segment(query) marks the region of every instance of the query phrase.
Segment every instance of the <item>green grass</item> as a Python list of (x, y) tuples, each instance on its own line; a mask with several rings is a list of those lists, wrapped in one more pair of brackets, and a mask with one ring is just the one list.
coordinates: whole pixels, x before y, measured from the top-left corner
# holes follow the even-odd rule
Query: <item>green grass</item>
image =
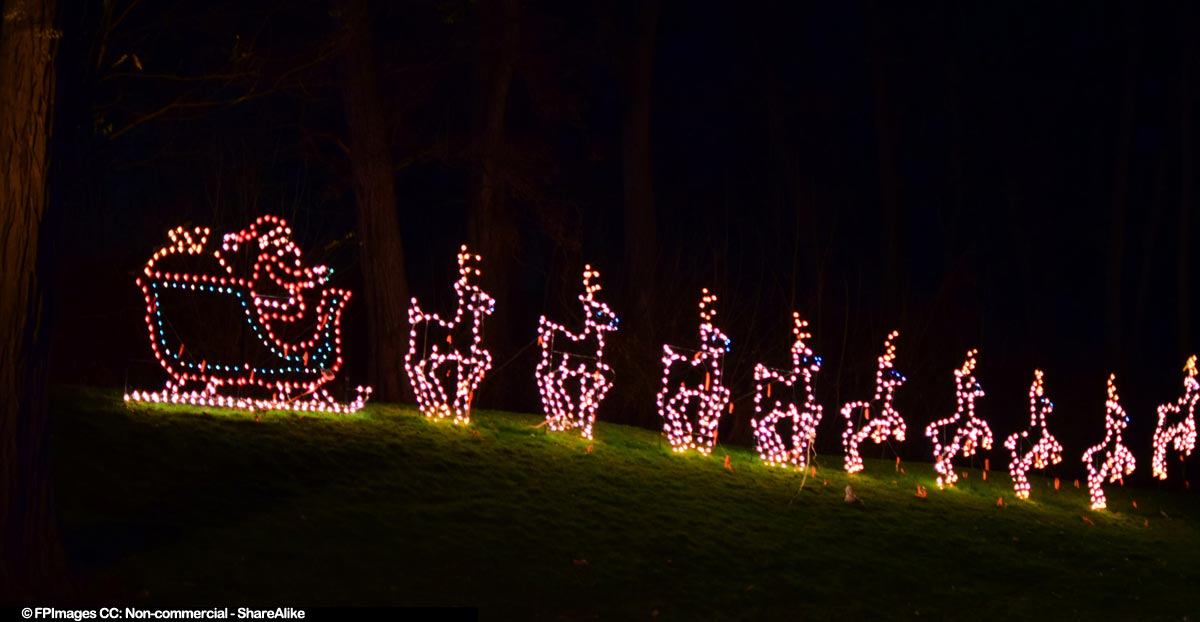
[[(478, 605), (482, 619), (726, 620), (743, 619), (834, 620), (878, 618), (1025, 619), (1200, 619), (1200, 504), (1193, 493), (1109, 487), (1110, 512), (1088, 512), (1086, 491), (1033, 476), (1033, 501), (1014, 500), (1007, 475), (994, 469), (985, 483), (976, 469), (954, 489), (936, 490), (930, 465), (867, 461), (865, 474), (847, 476), (837, 455), (820, 456), (816, 477), (766, 467), (746, 448), (719, 447), (712, 458), (675, 455), (650, 431), (599, 422), (594, 446), (571, 435), (546, 433), (533, 415), (477, 411), (469, 428), (425, 419), (410, 408), (378, 404), (350, 416), (253, 415), (211, 409), (125, 407), (116, 393), (62, 388), (54, 401), (57, 498), (68, 547), (88, 597), (97, 601), (165, 605), (255, 604), (269, 606), (339, 604)], [(863, 501), (858, 507), (842, 502), (847, 481)], [(925, 500), (913, 495), (918, 483), (930, 489)]]

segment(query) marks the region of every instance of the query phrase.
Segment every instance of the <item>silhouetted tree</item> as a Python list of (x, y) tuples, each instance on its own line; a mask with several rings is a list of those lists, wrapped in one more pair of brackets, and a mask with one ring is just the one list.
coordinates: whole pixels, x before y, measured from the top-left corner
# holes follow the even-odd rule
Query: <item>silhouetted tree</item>
[(63, 560), (54, 517), (48, 457), (48, 437), (45, 377), (48, 336), (42, 321), (42, 287), (37, 269), (40, 227), (47, 207), (50, 139), (55, 88), (56, 29), (54, 0), (9, 0), (2, 5), (3, 24), (0, 28), (0, 491), (0, 599), (35, 597), (54, 592), (62, 576)]
[(394, 168), (372, 46), (371, 25), (366, 0), (349, 0), (334, 7), (340, 12), (344, 27), (341, 42), (344, 47), (341, 86), (352, 180), (357, 205), (358, 231), (370, 346), (368, 376), (380, 399), (390, 401), (399, 401), (404, 380), (403, 357), (407, 345), (409, 296), (401, 234), (397, 214)]

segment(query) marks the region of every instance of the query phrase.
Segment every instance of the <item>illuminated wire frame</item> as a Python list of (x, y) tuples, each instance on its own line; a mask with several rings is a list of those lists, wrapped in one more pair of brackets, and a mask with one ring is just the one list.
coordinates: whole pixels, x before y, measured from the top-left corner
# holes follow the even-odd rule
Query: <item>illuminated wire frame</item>
[[(340, 404), (323, 388), (342, 367), (340, 317), (351, 292), (327, 286), (332, 272), (324, 266), (304, 267), (299, 247), (291, 240), (292, 230), (283, 219), (270, 215), (257, 218), (246, 230), (224, 235), (220, 249), (206, 249), (211, 229), (178, 227), (167, 232), (171, 242), (151, 255), (137, 281), (147, 304), (146, 322), (153, 354), (171, 377), (162, 391), (134, 391), (123, 396), (126, 402), (181, 404), (249, 410), (289, 410), (345, 413), (361, 409), (372, 389), (359, 386), (355, 400)], [(230, 335), (216, 335), (206, 326), (187, 326), (179, 317), (199, 305), (211, 311), (212, 325), (229, 318), (242, 330)], [(271, 397), (253, 397), (255, 391)], [(229, 389), (241, 395), (227, 395)]]
[[(1106, 407), (1106, 430), (1104, 442), (1089, 448), (1083, 455), (1082, 459), (1087, 468), (1092, 510), (1106, 509), (1106, 497), (1102, 487), (1106, 477), (1111, 484), (1133, 473), (1136, 467), (1136, 461), (1131, 451), (1122, 444), (1122, 430), (1129, 424), (1129, 417), (1120, 405), (1115, 380), (1115, 374), (1111, 374), (1108, 380)], [(1095, 463), (1094, 454), (1104, 451), (1104, 460), (1098, 467)]]
[[(482, 319), (494, 312), (495, 301), (476, 284), (472, 283), (472, 277), (481, 277), (481, 271), (472, 265), (481, 261), (481, 256), (468, 253), (467, 245), (462, 245), (457, 256), (460, 276), (453, 285), (457, 300), (454, 315), (447, 321), (435, 313), (423, 312), (416, 297), (412, 298), (408, 314), (410, 323), (409, 348), (405, 356), (405, 368), (416, 397), (419, 410), (427, 417), (446, 418), (452, 416), (455, 423), (466, 424), (470, 422), (470, 411), (475, 390), (492, 366), (492, 355), (482, 345)], [(468, 324), (470, 328), (469, 343), (465, 345), (454, 343), (454, 335)], [(450, 392), (443, 383), (447, 381), (454, 381)], [(419, 335), (423, 338), (421, 351), (417, 345)]]
[[(663, 419), (664, 430), (674, 452), (683, 452), (694, 449), (704, 455), (710, 454), (716, 441), (719, 421), (730, 399), (730, 391), (721, 382), (723, 356), (730, 350), (730, 339), (711, 323), (717, 312), (710, 307), (718, 299), (704, 288), (699, 306), (700, 322), (700, 350), (691, 355), (682, 353), (680, 349), (667, 344), (663, 345), (663, 365), (662, 388), (656, 398), (659, 414)], [(682, 382), (676, 387), (670, 385), (671, 366), (685, 361), (691, 368), (705, 369), (705, 382), (691, 385)], [(697, 422), (694, 427), (688, 416), (689, 407), (694, 405), (697, 412)]]
[[(1011, 453), (1010, 474), (1012, 478), (1015, 494), (1018, 498), (1027, 499), (1030, 493), (1030, 485), (1026, 473), (1032, 469), (1044, 469), (1051, 464), (1059, 464), (1062, 460), (1063, 447), (1047, 429), (1046, 418), (1053, 410), (1053, 402), (1045, 396), (1043, 384), (1043, 372), (1035, 369), (1035, 379), (1031, 385), (1029, 394), (1031, 419), (1029, 429), (1010, 435), (1005, 441), (1004, 445)], [(1038, 438), (1026, 453), (1021, 453), (1031, 437)]]
[[(893, 368), (893, 362), (896, 357), (896, 347), (892, 341), (899, 336), (899, 331), (892, 331), (885, 339), (885, 353), (878, 358), (874, 398), (870, 401), (852, 401), (843, 406), (841, 413), (846, 420), (847, 427), (843, 434), (843, 443), (845, 450), (845, 468), (847, 472), (854, 473), (863, 470), (864, 466), (858, 446), (868, 438), (877, 444), (883, 443), (891, 435), (899, 442), (904, 442), (906, 435), (906, 424), (899, 412), (895, 409), (893, 401), (895, 392), (907, 379)], [(860, 410), (867, 423), (858, 429), (854, 416), (855, 410)], [(872, 418), (871, 411), (872, 404), (876, 405), (876, 415)]]
[[(939, 488), (954, 485), (957, 480), (952, 461), (953, 457), (961, 452), (962, 457), (971, 457), (979, 447), (990, 450), (993, 442), (992, 432), (986, 421), (976, 417), (974, 413), (974, 400), (986, 396), (974, 373), (977, 350), (968, 351), (963, 367), (955, 371), (957, 410), (952, 416), (928, 424), (924, 433), (933, 443), (934, 468), (939, 474), (937, 480)], [(943, 445), (945, 432), (940, 430), (952, 428), (950, 441)], [(966, 420), (959, 425), (955, 425), (966, 415)]]
[[(793, 369), (789, 372), (782, 372), (757, 363), (754, 374), (756, 383), (755, 402), (756, 417), (751, 421), (755, 437), (757, 450), (762, 460), (772, 466), (803, 468), (808, 465), (808, 454), (815, 442), (817, 428), (822, 416), (822, 406), (816, 403), (813, 386), (813, 378), (820, 369), (822, 360), (805, 343), (805, 339), (811, 339), (812, 335), (804, 330), (808, 325), (807, 321), (801, 320), (798, 312), (793, 312), (795, 342), (791, 349)], [(796, 381), (802, 376), (805, 396), (803, 405), (799, 408), (793, 400), (785, 408), (781, 400), (775, 399), (771, 411), (762, 417), (764, 399), (771, 399), (772, 383), (779, 383), (790, 389), (794, 389)], [(786, 418), (792, 419), (791, 450), (779, 432), (778, 425)]]
[[(1158, 420), (1153, 439), (1154, 449), (1152, 467), (1153, 475), (1164, 481), (1168, 476), (1166, 455), (1169, 447), (1173, 446), (1175, 450), (1181, 454), (1181, 460), (1186, 456), (1190, 456), (1195, 447), (1197, 435), (1194, 413), (1200, 394), (1200, 384), (1197, 380), (1197, 355), (1192, 355), (1185, 364), (1184, 395), (1174, 403), (1160, 405), (1157, 410)], [(1171, 425), (1166, 424), (1168, 413), (1177, 416), (1186, 409), (1186, 416), (1180, 421)]]
[[(611, 367), (603, 361), (605, 343), (604, 333), (617, 330), (620, 320), (605, 303), (595, 299), (594, 294), (601, 289), (600, 283), (592, 281), (599, 278), (600, 273), (586, 264), (583, 274), (584, 293), (579, 296), (584, 312), (584, 329), (579, 333), (573, 333), (564, 326), (549, 320), (544, 315), (539, 318), (538, 341), (542, 351), (541, 359), (535, 371), (535, 376), (541, 396), (547, 423), (551, 430), (561, 431), (579, 427), (582, 438), (592, 439), (597, 408), (613, 385)], [(555, 339), (560, 335), (576, 346), (587, 345), (590, 339), (596, 341), (593, 357), (555, 351)], [(577, 386), (576, 397), (571, 393)]]

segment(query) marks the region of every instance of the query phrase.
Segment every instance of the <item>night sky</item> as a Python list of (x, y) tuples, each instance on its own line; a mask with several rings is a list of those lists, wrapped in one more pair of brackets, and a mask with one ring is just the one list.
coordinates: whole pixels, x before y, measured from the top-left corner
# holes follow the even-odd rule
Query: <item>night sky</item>
[[(660, 343), (694, 346), (700, 287), (719, 294), (717, 322), (734, 341), (725, 367), (738, 409), (722, 423), (722, 441), (749, 443), (754, 363), (787, 364), (792, 310), (812, 321), (812, 348), (826, 360), (816, 386), (826, 412), (818, 450), (840, 452), (840, 404), (868, 397), (885, 333), (900, 329), (898, 369), (910, 377), (897, 399), (911, 433), (900, 455), (928, 458), (921, 427), (954, 411), (953, 375), (968, 348), (980, 348), (978, 375), (988, 395), (977, 404), (1000, 441), (1028, 421), (1027, 394), (1035, 367), (1045, 370), (1047, 391), (1057, 405), (1049, 426), (1074, 456), (1103, 436), (1105, 380), (1114, 371), (1132, 424), (1126, 440), (1138, 455), (1148, 454), (1157, 405), (1178, 398), (1185, 356), (1196, 349), (1197, 268), (1194, 160), (1197, 56), (1193, 10), (1183, 5), (956, 3), (918, 8), (874, 2), (725, 4), (663, 1), (653, 31), (650, 146), (656, 231), (653, 303), (643, 309), (628, 286), (622, 137), (637, 9), (631, 2), (520, 2), (516, 22), (493, 14), (488, 3), (440, 0), (373, 5), (374, 53), (386, 112), (408, 281), (423, 306), (449, 308), (457, 245), (465, 242), (480, 169), (481, 114), (501, 33), (515, 33), (516, 49), (499, 159), (503, 212), (518, 236), (508, 276), (485, 272), (484, 286), (508, 312), (488, 326), (497, 366), (478, 397), (482, 406), (531, 411), (538, 407), (533, 375), (537, 315), (571, 319), (584, 261), (602, 270), (606, 298), (624, 321), (611, 342), (617, 383), (599, 418), (654, 427)], [(170, 228), (184, 223), (234, 232), (265, 212), (291, 220), (308, 259), (335, 267), (338, 285), (360, 289), (354, 199), (341, 139), (346, 127), (339, 98), (336, 2), (142, 2), (110, 31), (95, 4), (63, 12), (55, 127), (53, 200), (47, 223), (53, 381), (154, 389), (166, 378), (150, 357), (135, 276)], [(355, 297), (345, 319), (349, 382), (364, 382), (364, 300)]]

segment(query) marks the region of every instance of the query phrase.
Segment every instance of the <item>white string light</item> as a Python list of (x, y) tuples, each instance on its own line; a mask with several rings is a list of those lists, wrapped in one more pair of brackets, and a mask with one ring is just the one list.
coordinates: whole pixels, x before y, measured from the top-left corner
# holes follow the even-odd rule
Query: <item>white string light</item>
[[(547, 424), (552, 431), (563, 431), (578, 427), (583, 438), (592, 439), (597, 408), (613, 385), (611, 367), (603, 361), (605, 343), (604, 333), (617, 330), (619, 319), (605, 303), (595, 299), (594, 294), (601, 289), (600, 283), (592, 281), (599, 278), (600, 273), (586, 264), (583, 274), (584, 293), (579, 296), (584, 312), (584, 329), (579, 333), (573, 333), (564, 326), (549, 320), (543, 315), (539, 318), (538, 341), (542, 351), (541, 359), (535, 371), (535, 376), (540, 392)], [(596, 344), (593, 358), (589, 358), (562, 352), (556, 364), (554, 346), (556, 338), (561, 336), (578, 345), (594, 338)], [(573, 396), (570, 388), (577, 387), (577, 396)]]
[[(815, 442), (817, 428), (822, 416), (822, 406), (816, 403), (813, 386), (813, 378), (820, 369), (822, 360), (805, 343), (805, 339), (811, 339), (812, 335), (804, 330), (808, 325), (807, 321), (801, 320), (798, 312), (793, 312), (795, 342), (791, 349), (793, 369), (789, 372), (782, 372), (770, 368), (761, 363), (756, 364), (754, 375), (756, 383), (755, 402), (756, 417), (751, 421), (758, 453), (763, 461), (772, 466), (804, 468), (808, 461), (807, 454)], [(803, 377), (804, 403), (799, 408), (794, 401), (789, 401), (785, 409), (782, 400), (775, 399), (769, 413), (762, 417), (764, 399), (771, 399), (772, 384), (777, 382), (790, 389), (794, 388), (797, 379)], [(791, 451), (778, 431), (778, 424), (786, 418), (792, 419)]]
[[(986, 421), (974, 416), (974, 400), (986, 396), (973, 372), (976, 366), (975, 357), (978, 351), (974, 349), (968, 351), (963, 367), (955, 370), (957, 409), (955, 413), (949, 417), (933, 422), (926, 427), (925, 434), (933, 443), (933, 455), (935, 462), (935, 469), (939, 474), (937, 480), (939, 488), (954, 485), (958, 478), (954, 470), (952, 459), (961, 452), (962, 457), (971, 457), (979, 447), (990, 451), (994, 437)], [(951, 441), (943, 446), (939, 430), (952, 428)], [(959, 425), (955, 425), (966, 415), (966, 420)]]
[[(126, 402), (174, 404), (254, 410), (290, 410), (345, 413), (360, 410), (372, 391), (369, 387), (357, 387), (357, 397), (347, 404), (338, 403), (324, 388), (342, 366), (340, 318), (351, 292), (326, 286), (333, 272), (324, 266), (304, 267), (300, 249), (291, 239), (292, 231), (284, 219), (270, 215), (258, 217), (246, 230), (223, 236), (221, 249), (205, 250), (211, 229), (177, 227), (167, 232), (171, 243), (154, 252), (137, 280), (147, 302), (146, 320), (152, 352), (171, 377), (162, 391), (134, 391), (123, 396)], [(163, 293), (185, 294), (193, 301), (219, 300), (239, 308), (253, 337), (270, 355), (273, 364), (251, 364), (243, 354), (219, 353), (222, 358), (210, 360), (204, 344), (193, 342), (191, 350), (171, 325), (170, 310)], [(211, 262), (211, 271), (195, 273), (162, 270), (158, 264), (169, 257)], [(235, 275), (234, 258), (240, 249), (254, 257), (248, 277)], [(313, 331), (298, 339), (286, 339), (277, 331), (313, 320)], [(269, 398), (223, 395), (223, 389), (260, 388), (273, 394)], [(315, 309), (309, 309), (304, 297), (320, 293)], [(188, 384), (203, 386), (188, 390)]]
[[(1111, 374), (1108, 380), (1106, 407), (1106, 429), (1104, 442), (1089, 448), (1083, 455), (1082, 459), (1087, 468), (1092, 510), (1106, 509), (1106, 497), (1102, 487), (1106, 477), (1111, 484), (1133, 473), (1136, 467), (1136, 460), (1128, 448), (1122, 444), (1122, 430), (1128, 425), (1129, 417), (1120, 405), (1115, 380), (1115, 374)], [(1098, 468), (1093, 459), (1094, 454), (1104, 451), (1104, 459)]]
[[(1154, 451), (1152, 465), (1153, 476), (1164, 481), (1168, 476), (1166, 455), (1169, 447), (1173, 446), (1175, 450), (1181, 454), (1181, 459), (1186, 456), (1190, 456), (1195, 447), (1197, 435), (1194, 413), (1200, 394), (1200, 384), (1197, 380), (1197, 355), (1192, 355), (1185, 363), (1184, 394), (1174, 403), (1160, 405), (1157, 410), (1158, 420), (1153, 439)], [(1177, 416), (1186, 410), (1186, 416), (1180, 421), (1171, 425), (1166, 424), (1168, 414)]]
[[(656, 398), (659, 414), (663, 420), (664, 430), (674, 452), (682, 452), (693, 449), (707, 456), (715, 444), (719, 421), (729, 401), (731, 391), (721, 384), (721, 364), (723, 357), (730, 349), (730, 339), (711, 323), (717, 312), (710, 307), (718, 299), (704, 288), (699, 306), (700, 323), (699, 328), (700, 350), (691, 355), (681, 353), (679, 349), (667, 344), (663, 345), (663, 365), (662, 388)], [(682, 382), (676, 387), (669, 385), (672, 365), (685, 361), (691, 368), (705, 369), (704, 383), (690, 386)], [(697, 422), (694, 427), (688, 416), (688, 410), (693, 401), (697, 412)]]
[[(893, 368), (893, 362), (896, 357), (896, 347), (893, 342), (899, 335), (899, 331), (892, 331), (885, 339), (885, 351), (878, 359), (874, 396), (871, 402), (863, 401), (852, 401), (843, 406), (841, 413), (846, 420), (847, 427), (843, 434), (843, 443), (845, 450), (845, 468), (847, 472), (854, 473), (863, 470), (864, 466), (858, 446), (868, 438), (877, 444), (883, 443), (889, 436), (893, 436), (898, 442), (904, 442), (906, 434), (906, 425), (900, 413), (895, 409), (893, 401), (895, 392), (907, 379)], [(861, 428), (857, 428), (853, 415), (859, 408), (867, 422)], [(878, 410), (873, 417), (870, 408), (872, 403), (878, 404)]]
[[(1029, 394), (1030, 406), (1030, 429), (1009, 435), (1004, 444), (1011, 453), (1010, 474), (1012, 478), (1016, 497), (1024, 499), (1029, 498), (1030, 486), (1026, 473), (1032, 469), (1045, 469), (1047, 465), (1061, 463), (1063, 448), (1047, 429), (1046, 418), (1053, 410), (1053, 403), (1044, 393), (1042, 370), (1035, 370), (1035, 379), (1031, 385)], [(1023, 443), (1035, 435), (1037, 439), (1027, 453), (1021, 453)]]
[[(475, 390), (491, 368), (492, 358), (490, 352), (482, 346), (482, 319), (494, 311), (495, 301), (476, 284), (472, 282), (472, 277), (479, 277), (482, 272), (471, 264), (481, 262), (481, 255), (471, 255), (463, 244), (457, 257), (460, 275), (453, 285), (457, 299), (454, 315), (449, 319), (442, 319), (437, 313), (422, 312), (416, 297), (412, 298), (408, 313), (410, 322), (409, 349), (405, 357), (405, 368), (416, 397), (419, 410), (427, 417), (446, 418), (452, 416), (455, 423), (466, 424), (470, 422), (470, 411)], [(465, 346), (453, 342), (453, 331), (469, 321), (471, 329), (471, 342)], [(418, 353), (418, 336), (422, 331), (429, 348)], [(447, 391), (444, 380), (454, 380), (451, 390)]]

